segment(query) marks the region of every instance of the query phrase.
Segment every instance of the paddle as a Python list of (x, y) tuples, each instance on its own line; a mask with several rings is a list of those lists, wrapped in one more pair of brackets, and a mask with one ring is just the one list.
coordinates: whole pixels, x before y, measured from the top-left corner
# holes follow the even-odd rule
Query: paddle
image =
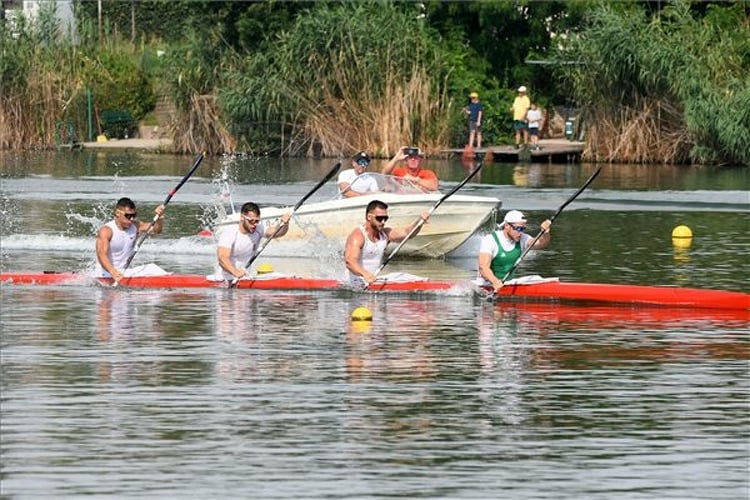
[[(197, 169), (202, 161), (204, 156), (203, 154), (199, 154), (191, 169), (169, 193), (162, 204), (165, 207), (178, 190), (184, 185)], [(123, 273), (127, 269), (155, 223), (158, 220), (159, 216), (155, 215), (153, 219), (149, 224), (145, 231), (139, 236), (134, 249), (123, 267)], [(113, 286), (117, 286), (117, 282), (115, 282)]]
[[(373, 275), (377, 276), (403, 246), (425, 223), (425, 221), (421, 216), (418, 222), (407, 235), (387, 257), (383, 261), (379, 267)], [(428, 212), (428, 216), (431, 216), (442, 203), (456, 192), (462, 187), (479, 172), (483, 165), (483, 161), (480, 161), (477, 167), (462, 181), (436, 202)]]
[[(293, 208), (290, 213), (290, 219), (304, 202), (308, 199), (325, 184), (336, 175), (341, 166), (341, 162), (338, 162), (326, 175), (323, 179), (316, 184)], [(249, 269), (251, 265), (264, 250), (271, 240), (273, 240), (279, 232), (287, 223), (282, 222), (258, 250), (249, 260), (244, 269)], [(238, 283), (240, 278), (236, 278), (229, 284), (229, 288), (234, 288)]]
[[(578, 197), (594, 180), (600, 172), (602, 167), (599, 167), (579, 189), (565, 201), (549, 219), (551, 223), (559, 216), (563, 209)], [(539, 233), (526, 247), (524, 251), (518, 259), (504, 276), (501, 281), (505, 282), (512, 274), (536, 243), (546, 231), (543, 227)], [(488, 300), (492, 300), (495, 295), (494, 290), (491, 295), (489, 295)]]

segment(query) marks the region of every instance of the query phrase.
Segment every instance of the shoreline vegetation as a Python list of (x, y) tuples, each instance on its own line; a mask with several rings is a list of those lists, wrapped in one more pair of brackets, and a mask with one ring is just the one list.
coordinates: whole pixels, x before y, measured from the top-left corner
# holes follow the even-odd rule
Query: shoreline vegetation
[(95, 141), (99, 135), (122, 138), (138, 136), (139, 125), (154, 128), (170, 153), (188, 153), (344, 157), (363, 149), (388, 158), (403, 144), (417, 144), (429, 154), (464, 146), (469, 133), (462, 110), (470, 91), (478, 91), (485, 107), (483, 130), (485, 144), (512, 144), (512, 118), (508, 110), (519, 84), (528, 86), (533, 100), (546, 110), (558, 109), (575, 122), (575, 137), (585, 142), (582, 161), (654, 164), (750, 165), (750, 22), (742, 2), (693, 2), (685, 0), (654, 2), (461, 2), (205, 2), (144, 0), (140, 2), (107, 2), (104, 12), (97, 12), (96, 2), (72, 1), (75, 23), (63, 24), (56, 16), (55, 2), (39, 2), (39, 10), (33, 18), (16, 13), (0, 18), (0, 150), (51, 149), (59, 145)]

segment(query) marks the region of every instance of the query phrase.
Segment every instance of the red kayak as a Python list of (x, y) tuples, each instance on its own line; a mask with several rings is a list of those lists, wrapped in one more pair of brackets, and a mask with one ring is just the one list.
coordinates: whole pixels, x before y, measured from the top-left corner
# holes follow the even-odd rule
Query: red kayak
[[(730, 291), (660, 286), (626, 285), (587, 283), (570, 283), (549, 280), (520, 284), (510, 284), (502, 288), (499, 299), (517, 299), (537, 301), (579, 302), (712, 309), (750, 310), (750, 294)], [(350, 290), (345, 284), (335, 279), (307, 278), (288, 276), (264, 277), (239, 280), (237, 289), (279, 290)], [(93, 284), (112, 285), (114, 280), (107, 278), (94, 278), (82, 274), (45, 272), (41, 273), (0, 273), (0, 283), (26, 285), (88, 285)], [(205, 275), (171, 275), (123, 278), (119, 286), (133, 288), (225, 288), (226, 282), (208, 280)], [(459, 282), (424, 280), (408, 281), (379, 281), (370, 286), (367, 291), (378, 292), (438, 292), (452, 289), (482, 291), (470, 282)]]

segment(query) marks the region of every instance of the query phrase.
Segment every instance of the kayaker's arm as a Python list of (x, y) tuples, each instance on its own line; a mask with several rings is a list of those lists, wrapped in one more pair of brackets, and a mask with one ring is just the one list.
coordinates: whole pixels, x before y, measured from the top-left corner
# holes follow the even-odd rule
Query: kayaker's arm
[(156, 207), (154, 211), (155, 216), (152, 222), (139, 221), (138, 232), (141, 233), (145, 231), (149, 231), (149, 234), (160, 234), (163, 230), (163, 223), (165, 207), (162, 203)]
[(495, 292), (498, 292), (504, 285), (503, 281), (496, 276), (491, 269), (492, 254), (484, 253), (480, 253), (478, 257), (478, 266), (480, 275), (491, 284)]
[(268, 226), (265, 231), (264, 236), (268, 238), (274, 237), (275, 238), (281, 237), (287, 234), (289, 227), (290, 216), (291, 217), (290, 213), (286, 213), (281, 216), (281, 220), (279, 221), (277, 225), (272, 226)]
[(423, 226), (428, 222), (430, 215), (428, 211), (421, 214), (420, 218), (415, 221), (411, 225), (397, 228), (388, 228), (385, 230), (389, 237), (389, 240), (395, 242), (399, 242), (408, 236), (413, 236), (418, 234)]
[(539, 224), (543, 232), (541, 235), (533, 244), (532, 248), (536, 250), (546, 248), (550, 244), (551, 240), (551, 221), (548, 219)]
[(227, 247), (221, 247), (221, 246), (217, 248), (217, 256), (218, 262), (221, 268), (226, 272), (232, 275), (236, 278), (241, 278), (245, 276), (246, 272), (244, 268), (234, 266), (232, 262), (231, 255), (231, 248)]
[(369, 284), (376, 280), (376, 276), (372, 273), (366, 270), (360, 263), (360, 258), (363, 246), (364, 246), (364, 237), (361, 231), (357, 229), (351, 232), (347, 239), (344, 254), (346, 267), (352, 275), (360, 276)]
[(106, 226), (101, 227), (97, 235), (96, 244), (96, 252), (97, 258), (102, 268), (112, 276), (115, 282), (119, 282), (124, 276), (112, 263), (109, 257), (109, 252), (111, 240), (113, 233), (111, 228), (105, 225)]

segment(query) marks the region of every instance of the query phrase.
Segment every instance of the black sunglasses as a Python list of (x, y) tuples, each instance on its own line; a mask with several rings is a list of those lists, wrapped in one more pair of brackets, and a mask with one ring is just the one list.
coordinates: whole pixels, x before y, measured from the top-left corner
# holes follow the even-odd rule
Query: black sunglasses
[(133, 220), (137, 217), (137, 213), (127, 213), (123, 212), (123, 216), (127, 219), (129, 220)]
[(388, 221), (389, 217), (390, 216), (384, 215), (380, 215), (378, 216), (374, 216), (374, 219), (379, 222), (384, 222)]

